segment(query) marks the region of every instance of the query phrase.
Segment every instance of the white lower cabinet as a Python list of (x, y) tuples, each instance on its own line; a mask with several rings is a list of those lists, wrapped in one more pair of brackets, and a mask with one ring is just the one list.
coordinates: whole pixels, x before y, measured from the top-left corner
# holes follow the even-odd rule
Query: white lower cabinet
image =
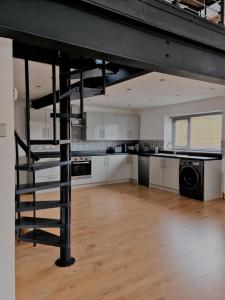
[(179, 190), (179, 165), (180, 161), (179, 159), (167, 158), (165, 160), (164, 166), (165, 164), (164, 171), (164, 186), (171, 189), (178, 190)]
[(106, 170), (107, 172), (106, 165), (107, 157), (105, 156), (93, 156), (92, 159), (92, 181), (93, 183), (104, 182), (106, 181), (106, 177), (107, 175)]
[(92, 183), (105, 182), (110, 182), (124, 180), (129, 180), (131, 177), (132, 163), (131, 156), (126, 154), (122, 155), (123, 154), (119, 155), (96, 156), (92, 156)]
[(131, 161), (131, 179), (136, 182), (138, 182), (138, 155), (130, 155)]
[[(53, 168), (40, 170), (35, 172), (35, 180), (37, 183), (41, 182), (58, 181), (60, 180), (60, 167), (55, 167)], [(54, 161), (54, 160), (59, 161), (59, 158), (43, 158), (45, 159), (40, 159), (39, 162), (43, 162)]]
[(179, 164), (180, 160), (178, 159), (172, 158), (152, 157), (154, 156), (150, 157), (150, 185), (161, 186), (161, 187), (170, 189), (178, 191), (179, 189)]

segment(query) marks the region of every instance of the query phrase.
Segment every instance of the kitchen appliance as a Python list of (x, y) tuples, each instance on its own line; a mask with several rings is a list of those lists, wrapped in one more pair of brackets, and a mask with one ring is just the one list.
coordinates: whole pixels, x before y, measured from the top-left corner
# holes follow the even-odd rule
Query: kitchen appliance
[(195, 160), (191, 160), (181, 159), (180, 161), (179, 174), (180, 195), (184, 196), (199, 200), (204, 200), (204, 161)]
[(124, 152), (123, 149), (123, 145), (116, 145), (114, 148), (114, 152), (116, 153), (120, 153)]
[(135, 152), (135, 145), (127, 145), (127, 151), (130, 152)]
[(149, 186), (149, 156), (145, 155), (147, 156), (139, 156), (138, 159), (138, 184), (146, 186), (150, 187)]
[(87, 156), (75, 156), (77, 157), (73, 157), (71, 163), (71, 175), (73, 179), (82, 179), (91, 178), (91, 165), (92, 167), (91, 161), (91, 157)]

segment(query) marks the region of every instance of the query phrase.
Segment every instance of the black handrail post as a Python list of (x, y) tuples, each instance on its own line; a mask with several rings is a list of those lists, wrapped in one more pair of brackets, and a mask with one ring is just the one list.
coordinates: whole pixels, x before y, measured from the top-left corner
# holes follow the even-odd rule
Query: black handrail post
[(80, 111), (81, 119), (83, 118), (83, 114), (84, 110), (83, 112), (84, 100), (84, 96), (83, 91), (84, 87), (84, 83), (83, 68), (83, 57), (80, 57), (80, 85), (79, 89), (80, 95)]
[[(71, 255), (71, 196), (71, 185), (66, 185), (68, 186), (60, 187), (60, 196), (61, 202), (66, 204), (66, 207), (62, 207), (60, 211), (61, 223), (60, 233), (61, 241), (60, 254), (60, 258), (56, 261), (56, 265), (60, 267), (66, 267), (74, 264), (75, 260)], [(70, 80), (69, 76), (63, 76), (63, 74), (69, 74), (70, 70), (70, 55), (61, 52), (60, 63), (60, 91), (62, 94), (66, 92), (70, 89)], [(67, 118), (60, 118), (60, 140), (70, 140), (70, 120)], [(60, 161), (70, 161), (71, 158), (70, 143), (60, 144)], [(60, 176), (61, 178), (61, 182), (71, 182), (71, 165), (61, 166)], [(67, 98), (60, 100), (60, 113), (70, 114), (71, 107), (70, 102), (70, 96), (65, 97)]]
[(102, 93), (103, 94), (105, 95), (106, 91), (106, 67), (105, 60), (103, 60), (102, 63), (102, 82), (103, 86)]
[(220, 5), (221, 6), (220, 9), (220, 13), (221, 17), (220, 24), (224, 25), (224, 0), (221, 0)]
[(57, 143), (57, 139), (56, 122), (56, 101), (57, 103), (56, 96), (56, 67), (54, 63), (52, 66), (52, 82), (53, 98), (53, 139), (55, 144)]
[[(16, 155), (16, 165), (19, 165), (19, 148), (18, 139), (16, 135), (15, 134), (15, 139)], [(17, 188), (19, 187), (20, 183), (19, 171), (17, 168), (16, 173), (16, 184)], [(16, 203), (18, 209), (20, 206), (20, 195), (16, 195)], [(18, 228), (17, 235), (19, 239), (20, 237), (20, 228)], [(20, 212), (18, 212), (17, 215), (18, 221), (20, 221)]]
[(179, 1), (178, 0), (174, 0), (172, 3), (175, 5), (178, 5)]
[(27, 147), (28, 148), (27, 155), (28, 165), (30, 169), (31, 159), (31, 153), (30, 136), (30, 98), (29, 81), (29, 62), (27, 56), (25, 59), (25, 85), (26, 103), (26, 129)]

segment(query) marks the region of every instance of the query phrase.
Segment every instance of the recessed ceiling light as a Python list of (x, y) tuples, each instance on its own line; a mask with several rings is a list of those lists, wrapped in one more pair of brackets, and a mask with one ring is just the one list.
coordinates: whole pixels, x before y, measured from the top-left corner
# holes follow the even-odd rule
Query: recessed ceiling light
[(181, 95), (177, 94), (174, 96), (178, 97)]
[(37, 85), (34, 87), (39, 88), (43, 87), (41, 86), (43, 85)]
[(154, 100), (150, 99), (151, 100), (147, 100), (150, 102), (154, 102)]
[(214, 87), (210, 87), (210, 90), (215, 90), (215, 88)]
[(129, 91), (133, 90), (130, 88), (125, 89), (128, 91)]
[(128, 104), (128, 106), (131, 106), (131, 104)]
[(164, 82), (166, 80), (163, 78), (158, 81), (160, 82)]

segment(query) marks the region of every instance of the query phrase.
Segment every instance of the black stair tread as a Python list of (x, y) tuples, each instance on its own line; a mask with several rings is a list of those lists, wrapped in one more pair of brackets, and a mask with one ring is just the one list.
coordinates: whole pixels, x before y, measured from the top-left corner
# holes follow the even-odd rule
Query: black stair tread
[(16, 220), (16, 228), (53, 228), (60, 227), (62, 226), (61, 221), (57, 219), (45, 218), (35, 218), (35, 221), (33, 217), (21, 217), (21, 218)]
[(58, 200), (49, 200), (47, 201), (35, 201), (35, 203), (31, 202), (33, 201), (28, 201), (20, 202), (19, 207), (16, 206), (16, 212), (20, 212), (29, 211), (38, 210), (54, 208), (61, 207), (65, 207), (69, 204), (62, 203)]
[(53, 181), (50, 182), (46, 182), (36, 183), (34, 187), (33, 184), (23, 184), (19, 185), (19, 187), (16, 186), (15, 194), (18, 195), (34, 192), (35, 191), (49, 189), (57, 187), (68, 186), (72, 183), (69, 182)]
[(24, 164), (16, 165), (16, 169), (18, 170), (22, 170), (26, 171), (30, 170), (31, 171), (36, 170), (41, 170), (55, 167), (60, 166), (68, 165), (71, 164), (71, 161), (62, 161), (62, 162), (59, 160), (52, 160), (54, 161), (40, 162), (36, 163), (32, 163), (29, 168), (28, 164)]
[(55, 145), (68, 144), (72, 142), (69, 140), (57, 140), (56, 142), (53, 140), (32, 140), (30, 141), (31, 145)]
[(28, 242), (41, 244), (48, 245), (52, 246), (59, 247), (61, 246), (60, 239), (60, 237), (56, 235), (46, 231), (39, 229), (29, 231), (26, 233), (20, 236), (20, 240), (23, 241)]
[[(81, 114), (77, 114), (71, 113), (70, 114), (64, 113), (56, 113), (56, 118), (67, 118), (78, 119), (82, 119), (82, 118)], [(52, 112), (50, 115), (51, 119), (52, 117), (53, 119), (54, 115)]]

